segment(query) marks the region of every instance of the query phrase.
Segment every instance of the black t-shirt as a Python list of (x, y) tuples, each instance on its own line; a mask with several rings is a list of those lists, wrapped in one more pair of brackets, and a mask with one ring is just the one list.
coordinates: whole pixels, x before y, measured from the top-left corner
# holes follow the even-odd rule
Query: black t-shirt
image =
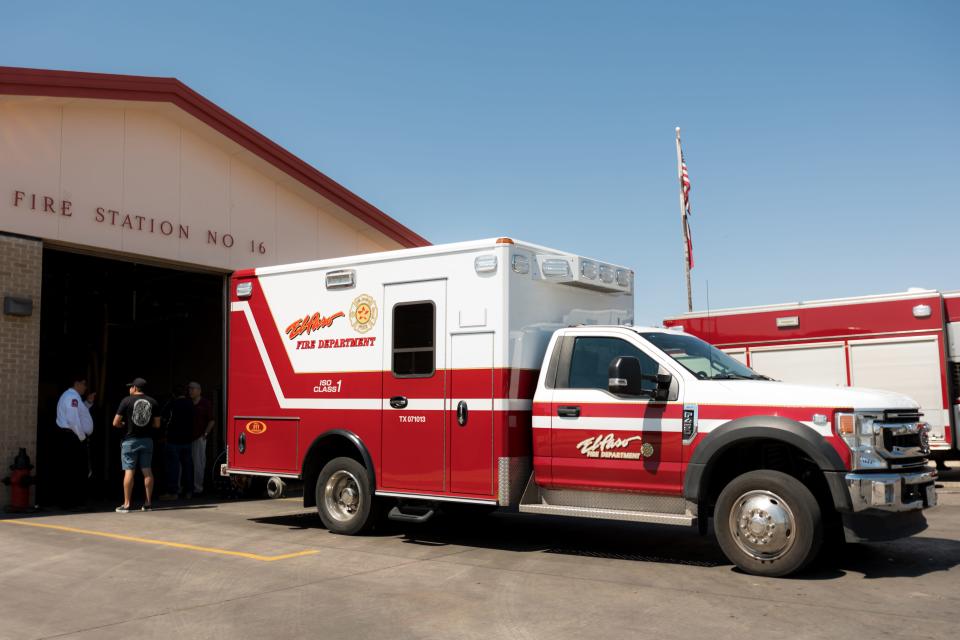
[(141, 394), (139, 395), (129, 395), (122, 400), (117, 410), (117, 415), (121, 416), (126, 429), (124, 438), (139, 437), (150, 437), (153, 431), (152, 424), (154, 418), (159, 416), (159, 406), (156, 400), (149, 396)]
[(192, 400), (187, 397), (179, 397), (169, 402), (164, 410), (164, 420), (166, 424), (168, 442), (172, 444), (190, 444), (193, 439), (193, 418), (194, 406)]

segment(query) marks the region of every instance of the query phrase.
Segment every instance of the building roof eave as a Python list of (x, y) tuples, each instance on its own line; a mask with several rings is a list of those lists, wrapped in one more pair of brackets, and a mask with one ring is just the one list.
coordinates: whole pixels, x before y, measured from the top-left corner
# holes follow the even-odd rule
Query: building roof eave
[(0, 66), (0, 95), (15, 95), (171, 103), (337, 205), (371, 227), (405, 247), (425, 246), (431, 244), (427, 240), (232, 115), (175, 78), (123, 75), (8, 67)]

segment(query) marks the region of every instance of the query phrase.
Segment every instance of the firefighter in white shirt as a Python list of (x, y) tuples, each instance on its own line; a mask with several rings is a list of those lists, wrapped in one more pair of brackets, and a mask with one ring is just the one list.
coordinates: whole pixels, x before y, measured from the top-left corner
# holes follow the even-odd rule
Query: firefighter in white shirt
[(96, 393), (91, 393), (84, 398), (87, 391), (87, 382), (85, 376), (75, 376), (72, 386), (63, 393), (58, 401), (56, 422), (57, 426), (57, 466), (62, 484), (57, 490), (60, 506), (70, 508), (85, 505), (89, 466), (87, 440), (93, 431), (93, 421), (89, 410), (95, 401)]

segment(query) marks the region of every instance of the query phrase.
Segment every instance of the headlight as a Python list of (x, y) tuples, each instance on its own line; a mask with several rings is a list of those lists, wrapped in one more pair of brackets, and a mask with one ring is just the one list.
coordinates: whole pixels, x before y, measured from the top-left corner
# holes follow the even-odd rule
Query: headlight
[(836, 412), (834, 424), (837, 435), (842, 439), (851, 451), (852, 469), (887, 469), (887, 463), (876, 450), (876, 439), (880, 437), (879, 430), (874, 428), (875, 416), (865, 414)]

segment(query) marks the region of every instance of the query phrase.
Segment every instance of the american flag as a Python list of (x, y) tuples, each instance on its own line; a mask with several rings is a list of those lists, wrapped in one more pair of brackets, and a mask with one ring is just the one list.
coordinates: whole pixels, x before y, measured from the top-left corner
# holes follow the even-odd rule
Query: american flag
[(680, 185), (683, 202), (684, 213), (683, 220), (687, 251), (688, 268), (692, 269), (694, 266), (694, 261), (692, 247), (692, 240), (689, 222), (689, 216), (691, 215), (690, 194), (691, 184), (686, 164), (681, 149), (681, 166)]
[(689, 195), (690, 193), (691, 185), (687, 168), (687, 167), (681, 151), (681, 174), (680, 178), (685, 214), (689, 216), (691, 212)]

